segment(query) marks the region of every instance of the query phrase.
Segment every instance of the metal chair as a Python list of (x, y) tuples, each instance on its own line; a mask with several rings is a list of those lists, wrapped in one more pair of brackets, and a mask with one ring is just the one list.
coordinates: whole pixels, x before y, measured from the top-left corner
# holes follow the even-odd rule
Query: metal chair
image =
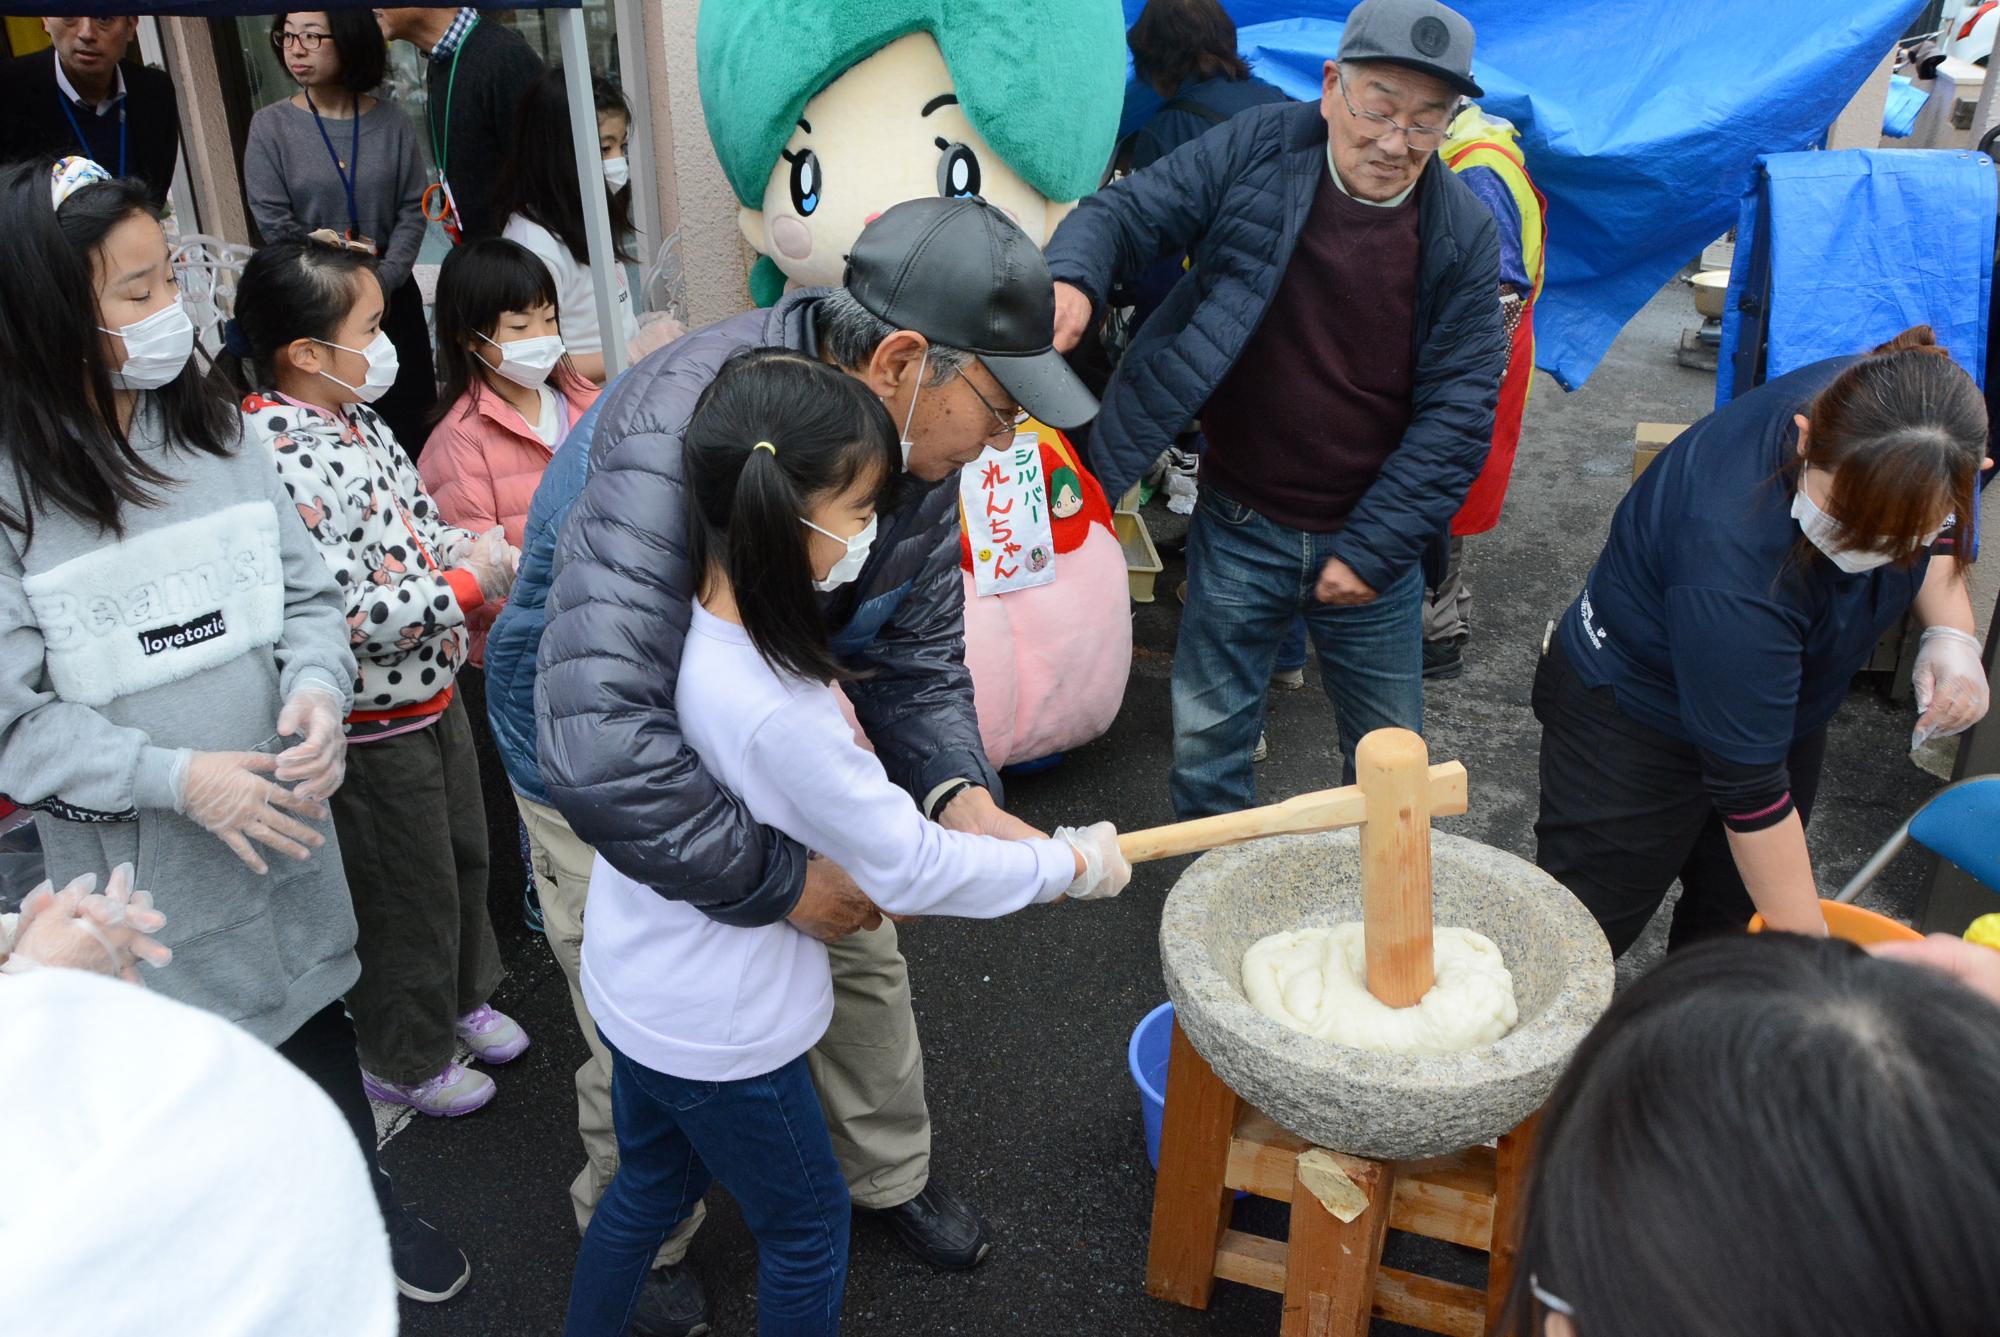
[(1940, 790), (1903, 823), (1832, 899), (1842, 903), (1854, 901), (1911, 839), (1958, 867), (1993, 892), (2000, 893), (2000, 775), (1982, 775), (1962, 779)]
[(222, 326), (233, 313), (236, 284), (254, 248), (202, 234), (186, 233), (176, 239), (170, 260), (181, 286), (184, 306), (195, 326), (203, 350), (210, 358), (220, 352), (223, 342)]

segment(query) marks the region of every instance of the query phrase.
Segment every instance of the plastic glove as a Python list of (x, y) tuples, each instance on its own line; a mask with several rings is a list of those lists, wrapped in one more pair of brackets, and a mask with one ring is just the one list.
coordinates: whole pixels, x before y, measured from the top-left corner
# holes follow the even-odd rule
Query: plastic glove
[(1920, 716), (1912, 735), (1912, 751), (1933, 737), (1942, 737), (1960, 733), (1982, 719), (1989, 706), (1989, 690), (1981, 659), (1981, 644), (1972, 636), (1955, 628), (1938, 626), (1923, 631), (1912, 676), (1913, 689)]
[(489, 602), (498, 602), (505, 599), (514, 581), (519, 559), (519, 552), (506, 542), (503, 528), (495, 527), (479, 536), (457, 565), (474, 575), (484, 599)]
[(1058, 827), (1053, 837), (1068, 844), (1083, 858), (1085, 866), (1065, 893), (1071, 899), (1113, 898), (1130, 882), (1131, 868), (1119, 848), (1116, 827), (1108, 822), (1100, 822), (1086, 827)]
[(278, 764), (276, 757), (254, 752), (194, 752), (176, 776), (176, 810), (215, 834), (251, 869), (261, 875), (269, 870), (251, 841), (302, 862), (326, 840), (300, 817), (323, 822), (328, 814), (324, 803), (296, 794), (269, 779)]
[(635, 363), (661, 348), (677, 340), (687, 332), (686, 326), (677, 318), (667, 312), (650, 312), (638, 317), (638, 333), (627, 344), (628, 361)]
[(325, 683), (309, 679), (301, 683), (286, 702), (277, 720), (277, 732), (283, 736), (302, 736), (302, 741), (277, 756), (276, 779), (294, 786), (294, 794), (312, 800), (327, 800), (344, 780), (346, 743), (339, 694)]
[(147, 935), (165, 926), (165, 917), (153, 908), (150, 892), (133, 890), (133, 866), (123, 863), (113, 870), (104, 894), (95, 894), (96, 874), (86, 874), (72, 881), (59, 894), (45, 881), (24, 900), (7, 969), (40, 966), (90, 970), (139, 983), (137, 961), (142, 960), (157, 968), (171, 961), (173, 952)]

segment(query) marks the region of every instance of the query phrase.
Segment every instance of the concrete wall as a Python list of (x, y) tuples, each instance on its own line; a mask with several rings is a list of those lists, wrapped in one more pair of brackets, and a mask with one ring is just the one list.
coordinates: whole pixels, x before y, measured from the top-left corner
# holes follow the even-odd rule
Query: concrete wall
[(708, 139), (696, 78), (695, 33), (700, 0), (658, 0), (658, 44), (649, 19), (649, 78), (663, 229), (669, 236), (678, 228), (688, 297), (688, 321), (693, 328), (736, 313), (749, 306), (746, 281), (752, 255), (737, 225), (737, 202)]

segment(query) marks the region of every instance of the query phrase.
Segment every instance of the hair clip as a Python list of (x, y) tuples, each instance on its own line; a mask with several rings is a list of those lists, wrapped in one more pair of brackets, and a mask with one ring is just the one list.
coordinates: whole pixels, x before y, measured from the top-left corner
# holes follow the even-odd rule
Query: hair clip
[(71, 195), (85, 186), (113, 180), (112, 175), (94, 160), (79, 154), (62, 158), (53, 164), (51, 176), (51, 190), (52, 208), (59, 209)]
[(770, 441), (766, 440), (757, 442), (753, 447), (753, 454), (755, 450), (763, 450), (769, 452), (775, 457), (776, 452), (775, 447)]

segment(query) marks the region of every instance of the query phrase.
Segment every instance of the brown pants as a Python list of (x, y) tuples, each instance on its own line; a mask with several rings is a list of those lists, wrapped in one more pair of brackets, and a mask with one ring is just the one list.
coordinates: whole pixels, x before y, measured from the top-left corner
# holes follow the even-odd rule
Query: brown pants
[(454, 1020), (488, 1000), (504, 975), (487, 905), (489, 863), (487, 834), (476, 758), (465, 708), (456, 697), (437, 722), (416, 731), (350, 746), (345, 781), (330, 803), (359, 927), (360, 979), (345, 998), (355, 1023), (362, 1068), (379, 1078), (406, 1086), (428, 1080), (444, 1068), (455, 1052)]

